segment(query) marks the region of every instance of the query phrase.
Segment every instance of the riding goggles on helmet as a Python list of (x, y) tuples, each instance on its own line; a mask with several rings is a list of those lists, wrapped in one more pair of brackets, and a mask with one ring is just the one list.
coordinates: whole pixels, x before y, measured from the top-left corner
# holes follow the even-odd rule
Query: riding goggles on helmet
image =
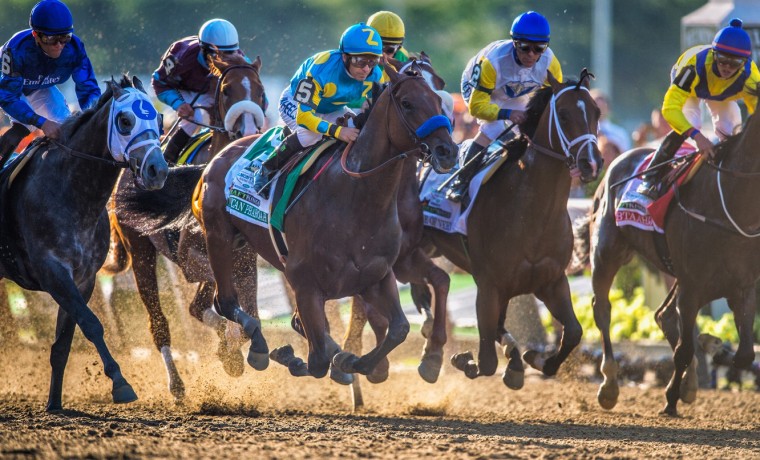
[(363, 68), (367, 66), (371, 69), (378, 65), (380, 58), (376, 57), (350, 56), (350, 62), (353, 67), (359, 68)]
[(743, 66), (746, 62), (746, 58), (731, 55), (722, 53), (714, 50), (714, 57), (716, 64), (721, 65), (732, 68), (737, 68)]
[(386, 54), (395, 55), (401, 47), (401, 44), (398, 44), (394, 45), (387, 45), (383, 47), (383, 53)]
[(542, 54), (548, 48), (548, 43), (537, 43), (518, 41), (513, 41), (515, 48), (524, 53), (529, 53), (527, 52), (532, 51), (536, 54)]
[(61, 34), (53, 35), (49, 35), (39, 32), (37, 32), (40, 42), (46, 45), (62, 44), (64, 45), (68, 43), (72, 40), (72, 33)]

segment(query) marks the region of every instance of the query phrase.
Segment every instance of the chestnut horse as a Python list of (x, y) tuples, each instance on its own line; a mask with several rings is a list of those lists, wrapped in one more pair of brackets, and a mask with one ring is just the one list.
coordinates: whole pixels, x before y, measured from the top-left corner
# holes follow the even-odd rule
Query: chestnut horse
[[(193, 220), (186, 222), (187, 228), (177, 227), (153, 234), (142, 228), (151, 215), (161, 214), (161, 209), (151, 209), (156, 198), (135, 189), (130, 174), (124, 174), (117, 186), (111, 205), (111, 254), (102, 271), (111, 274), (120, 273), (132, 266), (139, 295), (147, 310), (154, 344), (162, 356), (167, 370), (170, 392), (177, 400), (184, 397), (184, 384), (177, 370), (172, 357), (169, 326), (160, 304), (156, 267), (158, 254), (163, 255), (180, 267), (187, 281), (200, 283), (189, 308), (192, 316), (214, 328), (221, 339), (217, 353), (227, 373), (234, 376), (241, 376), (244, 368), (243, 357), (233, 338), (240, 335), (233, 330), (227, 331), (226, 322), (209, 308), (213, 300), (214, 281), (205, 252), (205, 243), (199, 225)], [(210, 143), (203, 147), (193, 158), (193, 164), (205, 163), (232, 140), (259, 132), (263, 129), (266, 98), (260, 75), (261, 61), (258, 57), (251, 65), (242, 56), (233, 55), (213, 60), (210, 69), (216, 83), (214, 107), (210, 108), (213, 133)], [(243, 305), (249, 313), (256, 315), (256, 254), (244, 247), (237, 256), (239, 281), (254, 289), (247, 290)], [(192, 191), (199, 174), (179, 168), (170, 168), (166, 191), (179, 191), (172, 199), (189, 211)], [(139, 195), (139, 199), (131, 199), (135, 195)]]
[[(248, 357), (249, 364), (261, 368), (269, 361), (268, 350), (258, 321), (241, 310), (231, 279), (232, 250), (234, 237), (239, 233), (263, 257), (278, 269), (283, 270), (296, 295), (298, 320), (309, 343), (308, 365), (290, 367), (293, 374), (323, 377), (327, 372), (335, 349), (327, 345), (324, 305), (326, 300), (358, 295), (389, 322), (388, 333), (375, 349), (360, 358), (345, 352), (334, 356), (333, 362), (340, 372), (369, 374), (388, 353), (405, 339), (410, 327), (401, 309), (392, 267), (399, 253), (402, 235), (397, 203), (405, 162), (416, 163), (418, 156), (430, 161), (436, 170), (446, 171), (455, 165), (457, 150), (441, 114), (441, 101), (429, 87), (414, 65), (408, 73), (400, 74), (387, 66), (390, 85), (378, 98), (359, 137), (353, 145), (346, 148), (340, 162), (324, 156), (313, 170), (322, 172), (285, 216), (284, 226), (289, 252), (286, 264), (279, 260), (267, 230), (232, 216), (226, 211), (225, 180), (226, 173), (251, 142), (236, 141), (211, 161), (204, 174), (198, 199), (211, 264), (217, 283), (215, 305), (226, 318), (240, 323), (252, 341)], [(312, 178), (300, 178), (300, 187)]]
[(712, 300), (725, 297), (733, 313), (741, 342), (732, 363), (739, 369), (749, 368), (754, 358), (753, 341), (753, 325), (756, 307), (755, 286), (760, 275), (760, 212), (752, 205), (760, 192), (760, 157), (756, 154), (760, 141), (760, 118), (752, 115), (740, 133), (725, 140), (716, 147), (718, 162), (706, 161), (686, 185), (676, 187), (675, 203), (665, 218), (664, 237), (669, 254), (670, 268), (666, 266), (656, 247), (652, 233), (629, 226), (617, 227), (615, 220), (615, 208), (624, 188), (611, 186), (634, 174), (638, 166), (651, 149), (636, 149), (628, 152), (614, 161), (596, 193), (590, 227), (595, 321), (602, 334), (604, 355), (601, 368), (605, 378), (598, 391), (598, 401), (603, 408), (610, 409), (616, 405), (619, 392), (617, 382), (618, 366), (615, 360), (609, 334), (611, 305), (608, 297), (613, 278), (621, 266), (637, 252), (663, 272), (672, 272), (678, 282), (655, 316), (674, 350), (674, 372), (666, 390), (666, 404), (662, 413), (676, 416), (678, 398), (690, 403), (696, 398), (697, 384), (694, 372), (686, 372), (692, 363), (694, 355), (694, 328), (699, 309)]
[(87, 305), (95, 286), (96, 274), (107, 254), (109, 235), (106, 204), (112, 192), (121, 168), (130, 167), (139, 187), (156, 190), (162, 187), (167, 175), (167, 165), (160, 151), (158, 139), (158, 116), (137, 77), (130, 81), (125, 75), (119, 84), (111, 80), (96, 106), (64, 121), (61, 139), (42, 144), (34, 155), (28, 154), (17, 161), (26, 163), (8, 188), (8, 176), (15, 166), (11, 164), (4, 170), (0, 200), (0, 277), (11, 279), (24, 289), (48, 292), (59, 305), (55, 340), (49, 353), (52, 370), (47, 411), (62, 411), (63, 376), (77, 324), (86, 338), (94, 344), (103, 363), (105, 373), (112, 381), (112, 398), (115, 403), (128, 403), (138, 398), (106, 346), (102, 324)]
[[(595, 179), (601, 165), (601, 156), (596, 144), (599, 110), (586, 88), (590, 74), (584, 69), (578, 82), (559, 83), (550, 73), (548, 77), (551, 86), (542, 88), (534, 93), (527, 108), (527, 120), (519, 126), (522, 135), (507, 145), (508, 158), (516, 159), (503, 166), (484, 184), (472, 205), (466, 237), (426, 227), (426, 235), (437, 253), (473, 275), (477, 288), (476, 306), (480, 345), (477, 362), (469, 351), (452, 356), (452, 364), (471, 378), (494, 375), (498, 362), (494, 344), (500, 342), (509, 361), (502, 380), (509, 388), (518, 389), (524, 385), (524, 367), (514, 340), (504, 327), (508, 301), (515, 296), (532, 293), (545, 303), (550, 312), (564, 327), (561, 344), (556, 354), (545, 358), (531, 349), (522, 356), (528, 363), (548, 376), (554, 375), (561, 364), (581, 340), (582, 330), (573, 310), (569, 286), (565, 271), (572, 255), (573, 235), (567, 208), (571, 182), (570, 168), (577, 169), (585, 182)], [(430, 297), (426, 286), (412, 285), (414, 302)]]

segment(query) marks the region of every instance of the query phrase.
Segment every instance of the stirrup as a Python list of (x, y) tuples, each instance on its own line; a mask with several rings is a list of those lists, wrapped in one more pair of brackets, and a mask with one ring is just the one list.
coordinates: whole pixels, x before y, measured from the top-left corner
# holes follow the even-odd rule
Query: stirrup
[(653, 200), (657, 199), (658, 197), (659, 184), (656, 182), (649, 182), (645, 181), (638, 185), (636, 192), (641, 195), (645, 196)]
[(262, 167), (262, 169), (257, 175), (254, 180), (252, 187), (259, 195), (264, 196), (268, 192), (269, 186), (271, 182), (272, 176), (272, 172), (267, 169)]
[(464, 196), (468, 184), (464, 184), (457, 181), (450, 187), (448, 189), (445, 196), (449, 200), (456, 203), (460, 203)]

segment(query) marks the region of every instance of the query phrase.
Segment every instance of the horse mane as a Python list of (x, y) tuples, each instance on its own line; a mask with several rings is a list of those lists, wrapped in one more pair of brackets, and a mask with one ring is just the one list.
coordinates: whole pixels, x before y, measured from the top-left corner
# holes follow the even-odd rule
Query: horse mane
[(252, 65), (242, 54), (231, 54), (222, 56), (218, 55), (214, 56), (210, 55), (208, 59), (209, 69), (211, 74), (218, 78), (220, 78), (225, 69), (232, 66), (239, 66)]
[[(62, 124), (60, 137), (58, 141), (63, 144), (66, 144), (77, 130), (83, 125), (87, 123), (102, 107), (106, 105), (113, 96), (113, 92), (110, 86), (106, 84), (106, 88), (95, 105), (83, 111), (74, 114), (66, 119)], [(127, 88), (134, 87), (128, 76), (124, 73), (118, 84), (123, 88)]]

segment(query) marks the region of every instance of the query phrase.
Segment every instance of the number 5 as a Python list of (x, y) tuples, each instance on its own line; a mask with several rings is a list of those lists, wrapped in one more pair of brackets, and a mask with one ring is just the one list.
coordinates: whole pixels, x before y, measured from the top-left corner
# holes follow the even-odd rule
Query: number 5
[(308, 105), (310, 104), (313, 96), (314, 84), (310, 79), (302, 79), (299, 83), (296, 89), (296, 93), (294, 96), (294, 98), (297, 102)]

